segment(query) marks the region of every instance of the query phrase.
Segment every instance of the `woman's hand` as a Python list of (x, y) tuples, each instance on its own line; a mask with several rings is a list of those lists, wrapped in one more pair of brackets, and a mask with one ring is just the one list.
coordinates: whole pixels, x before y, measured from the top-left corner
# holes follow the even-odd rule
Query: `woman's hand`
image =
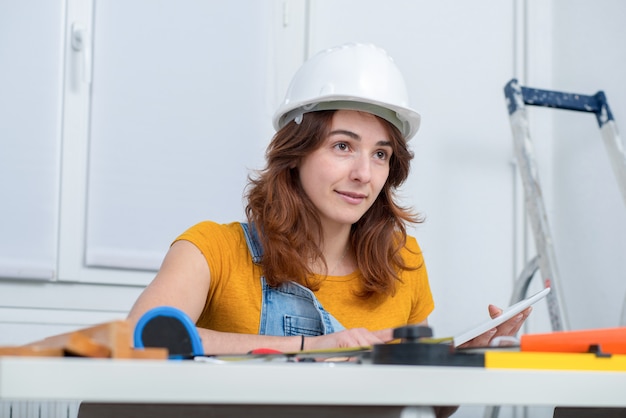
[(305, 337), (304, 350), (329, 349), (333, 348), (364, 347), (370, 346), (376, 344), (382, 344), (393, 340), (393, 329), (387, 329), (375, 331), (370, 331), (364, 328), (354, 328), (329, 334), (312, 337)]
[[(492, 329), (477, 337), (459, 346), (459, 348), (480, 347), (485, 347), (489, 346), (492, 340), (497, 337), (508, 336), (515, 336), (532, 311), (532, 307), (529, 307), (517, 315), (506, 321), (497, 327)], [(488, 307), (491, 318), (497, 318), (503, 311), (499, 308), (493, 305), (489, 305)]]

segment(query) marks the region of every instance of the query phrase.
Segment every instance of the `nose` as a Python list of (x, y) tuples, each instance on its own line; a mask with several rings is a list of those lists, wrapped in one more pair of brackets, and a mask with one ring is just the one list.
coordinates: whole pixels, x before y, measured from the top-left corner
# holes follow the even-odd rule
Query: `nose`
[(371, 173), (372, 175), (371, 166), (371, 162), (367, 155), (362, 154), (354, 158), (353, 163), (351, 170), (351, 180), (360, 182), (364, 183), (368, 183), (371, 179)]

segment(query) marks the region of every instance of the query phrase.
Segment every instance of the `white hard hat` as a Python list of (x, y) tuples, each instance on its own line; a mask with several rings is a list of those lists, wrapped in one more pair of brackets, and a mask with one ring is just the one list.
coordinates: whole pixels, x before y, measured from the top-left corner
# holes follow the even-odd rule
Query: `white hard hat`
[(304, 63), (294, 76), (288, 88), (285, 99), (274, 115), (273, 124), (277, 131), (294, 119), (298, 124), (304, 113), (313, 111), (347, 109), (365, 111), (376, 115), (395, 125), (407, 140), (414, 136), (420, 125), (420, 115), (409, 107), (408, 95), (404, 79), (392, 58), (382, 49), (374, 45), (352, 43), (325, 50), (317, 54)]

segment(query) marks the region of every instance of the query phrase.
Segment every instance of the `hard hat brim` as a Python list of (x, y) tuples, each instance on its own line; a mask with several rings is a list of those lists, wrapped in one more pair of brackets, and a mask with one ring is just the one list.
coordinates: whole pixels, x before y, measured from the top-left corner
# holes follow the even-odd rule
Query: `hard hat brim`
[(420, 114), (412, 109), (408, 108), (375, 101), (370, 99), (365, 99), (352, 96), (331, 95), (326, 97), (319, 97), (314, 101), (306, 101), (298, 103), (293, 103), (281, 107), (275, 114), (273, 120), (274, 127), (277, 131), (281, 129), (290, 122), (294, 120), (298, 121), (303, 115), (310, 112), (328, 110), (350, 110), (361, 111), (376, 115), (389, 122), (398, 128), (407, 142), (418, 132), (421, 122), (421, 118)]

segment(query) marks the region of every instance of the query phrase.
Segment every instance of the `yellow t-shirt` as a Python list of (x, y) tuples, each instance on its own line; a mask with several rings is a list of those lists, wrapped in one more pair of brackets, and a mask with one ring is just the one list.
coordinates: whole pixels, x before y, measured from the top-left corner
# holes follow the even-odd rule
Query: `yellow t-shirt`
[[(195, 225), (179, 236), (176, 240), (187, 240), (197, 246), (207, 260), (211, 275), (211, 282), (204, 309), (197, 323), (198, 327), (227, 332), (258, 334), (259, 328), (262, 298), (261, 279), (261, 267), (253, 263), (240, 223), (220, 224), (207, 221)], [(409, 236), (406, 246), (413, 252), (403, 249), (403, 256), (408, 265), (422, 267), (413, 271), (404, 271), (401, 276), (402, 282), (397, 284), (395, 296), (375, 295), (365, 299), (354, 294), (360, 289), (359, 271), (346, 276), (329, 276), (322, 280), (319, 290), (314, 292), (324, 309), (329, 312), (346, 328), (362, 327), (373, 330), (416, 324), (426, 319), (435, 307), (420, 249), (415, 238)]]

